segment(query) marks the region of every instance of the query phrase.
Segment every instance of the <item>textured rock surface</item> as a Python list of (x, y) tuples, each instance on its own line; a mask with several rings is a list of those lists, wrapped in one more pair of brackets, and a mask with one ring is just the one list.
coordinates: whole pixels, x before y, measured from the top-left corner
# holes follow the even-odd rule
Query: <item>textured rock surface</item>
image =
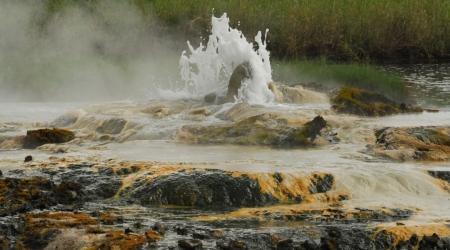
[(450, 158), (450, 127), (435, 127), (429, 126), (427, 127), (387, 127), (375, 130), (376, 140), (376, 145), (370, 144), (367, 151), (374, 156), (385, 157), (395, 160), (400, 161), (422, 160), (429, 161), (448, 161)]
[(414, 107), (404, 104), (398, 104), (390, 100), (383, 95), (366, 91), (348, 87), (343, 88), (338, 90), (336, 94), (332, 94), (331, 102), (333, 110), (338, 113), (349, 114), (361, 116), (383, 116), (409, 112), (422, 112), (422, 108)]
[[(395, 226), (391, 222), (404, 221), (414, 215), (413, 211), (394, 208), (373, 209), (349, 207), (342, 203), (351, 198), (351, 194), (335, 189), (335, 177), (328, 173), (251, 173), (205, 169), (150, 163), (105, 161), (93, 162), (74, 161), (69, 159), (52, 157), (48, 162), (19, 163), (24, 167), (4, 170), (0, 182), (0, 206), (2, 213), (0, 217), (0, 246), (4, 249), (139, 249), (147, 247), (166, 249), (386, 249), (407, 249), (412, 246), (422, 249), (447, 249), (450, 245), (450, 229), (444, 225), (438, 224), (419, 227), (409, 226), (399, 223)], [(288, 222), (297, 223), (302, 226), (277, 227), (263, 230), (258, 225), (271, 222), (276, 223)], [(144, 205), (171, 205), (197, 206), (196, 211), (191, 208), (140, 206)], [(448, 172), (430, 172), (430, 175), (448, 181)], [(373, 228), (370, 223), (385, 223)], [(206, 207), (215, 207), (207, 211)]]
[(275, 174), (240, 174), (216, 170), (203, 170), (187, 172), (183, 171), (156, 178), (149, 182), (137, 187), (130, 193), (129, 198), (146, 205), (162, 204), (205, 207), (226, 207), (261, 206), (286, 202), (302, 202), (302, 197), (309, 194), (324, 193), (328, 191), (332, 188), (334, 181), (334, 177), (329, 174), (321, 175), (317, 174), (298, 177), (298, 186), (294, 187), (282, 182), (282, 176)]
[(321, 130), (326, 128), (327, 122), (320, 116), (315, 117), (314, 119), (298, 127), (289, 126), (286, 119), (280, 118), (274, 115), (265, 114), (263, 115), (255, 116), (244, 119), (233, 124), (204, 126), (199, 124), (191, 125), (187, 125), (180, 127), (173, 137), (175, 140), (196, 143), (224, 143), (246, 145), (266, 145), (280, 147), (311, 146), (315, 144), (314, 141), (317, 136), (321, 134)]
[(27, 134), (23, 141), (23, 147), (26, 148), (33, 149), (39, 146), (50, 143), (62, 143), (67, 142), (72, 140), (76, 137), (73, 132), (68, 130), (55, 128), (53, 129), (45, 129), (31, 130), (27, 131)]

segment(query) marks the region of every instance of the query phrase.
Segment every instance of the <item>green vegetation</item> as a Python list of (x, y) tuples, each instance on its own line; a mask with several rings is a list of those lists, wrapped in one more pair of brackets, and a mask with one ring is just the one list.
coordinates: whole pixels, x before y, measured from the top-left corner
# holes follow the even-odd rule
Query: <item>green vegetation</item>
[(403, 103), (399, 105), (399, 104), (388, 99), (383, 95), (353, 88), (347, 87), (343, 88), (331, 99), (332, 109), (339, 113), (351, 114), (361, 116), (383, 116), (401, 113), (417, 113), (424, 111), (420, 108), (407, 105)]
[(330, 87), (339, 87), (343, 86), (352, 87), (382, 94), (393, 100), (400, 102), (410, 102), (404, 80), (402, 80), (400, 76), (382, 71), (370, 65), (353, 63), (347, 64), (337, 64), (329, 62), (322, 57), (321, 59), (306, 61), (295, 61), (291, 62), (285, 61), (272, 62), (273, 73), (273, 77), (275, 81), (293, 84), (315, 82)]
[[(341, 60), (364, 61), (380, 59), (413, 59), (446, 58), (450, 57), (450, 1), (444, 0), (299, 0), (280, 0), (276, 1), (258, 0), (200, 0), (194, 1), (172, 0), (126, 0), (130, 4), (136, 6), (153, 28), (157, 27), (183, 34), (189, 41), (199, 41), (200, 36), (207, 37), (211, 15), (220, 16), (224, 12), (228, 12), (232, 27), (239, 27), (250, 39), (259, 31), (270, 29), (268, 36), (268, 46), (274, 58), (295, 59), (313, 58), (319, 56)], [(50, 12), (58, 12), (66, 6), (75, 5), (84, 5), (91, 9), (109, 6), (105, 3), (117, 0), (47, 0), (46, 9)]]

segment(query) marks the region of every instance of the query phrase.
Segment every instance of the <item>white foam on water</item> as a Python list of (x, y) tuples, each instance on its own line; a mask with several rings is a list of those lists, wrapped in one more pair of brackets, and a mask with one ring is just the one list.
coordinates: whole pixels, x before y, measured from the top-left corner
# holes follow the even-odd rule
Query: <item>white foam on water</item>
[(256, 51), (253, 47), (253, 44), (248, 42), (242, 32), (229, 26), (229, 19), (225, 12), (220, 18), (212, 17), (212, 29), (206, 47), (202, 43), (196, 50), (188, 41), (190, 56), (184, 50), (180, 59), (181, 76), (185, 83), (185, 88), (183, 91), (190, 94), (192, 98), (201, 99), (207, 94), (214, 92), (218, 94), (222, 94), (226, 92), (229, 79), (234, 69), (241, 63), (249, 62), (252, 73), (252, 77), (243, 82), (236, 100), (251, 103), (263, 103), (272, 102), (274, 98), (273, 94), (268, 88), (267, 83), (272, 82), (272, 73), (269, 56), (270, 53), (266, 50), (266, 45), (262, 40), (262, 35), (259, 31), (255, 38), (258, 47)]

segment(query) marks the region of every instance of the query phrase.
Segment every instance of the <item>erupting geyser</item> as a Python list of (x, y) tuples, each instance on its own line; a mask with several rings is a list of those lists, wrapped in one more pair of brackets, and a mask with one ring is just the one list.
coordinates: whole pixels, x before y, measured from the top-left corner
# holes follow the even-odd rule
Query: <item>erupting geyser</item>
[(225, 12), (220, 18), (212, 17), (212, 29), (206, 47), (202, 44), (195, 50), (188, 41), (188, 44), (191, 55), (187, 56), (184, 50), (180, 59), (181, 75), (186, 84), (185, 89), (195, 98), (202, 98), (206, 95), (213, 92), (218, 96), (226, 94), (227, 90), (228, 82), (233, 71), (238, 65), (245, 63), (251, 72), (251, 77), (245, 78), (242, 83), (235, 98), (236, 101), (242, 101), (250, 103), (265, 103), (274, 101), (274, 96), (267, 84), (272, 81), (271, 67), (269, 57), (269, 53), (266, 49), (266, 45), (262, 40), (261, 32), (258, 32), (254, 39), (258, 46), (254, 48), (253, 44), (248, 42), (241, 31), (229, 27), (229, 19)]

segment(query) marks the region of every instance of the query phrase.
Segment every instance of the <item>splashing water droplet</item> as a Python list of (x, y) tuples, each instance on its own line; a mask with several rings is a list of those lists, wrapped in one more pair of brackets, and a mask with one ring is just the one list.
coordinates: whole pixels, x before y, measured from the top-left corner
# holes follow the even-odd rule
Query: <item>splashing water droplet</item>
[[(181, 70), (181, 76), (185, 83), (185, 91), (189, 92), (192, 98), (196, 98), (201, 99), (207, 94), (214, 92), (219, 95), (226, 93), (229, 79), (234, 69), (240, 64), (247, 62), (249, 63), (252, 77), (247, 79), (243, 82), (235, 100), (251, 103), (263, 103), (272, 102), (274, 98), (273, 94), (266, 84), (272, 81), (272, 72), (270, 62), (270, 54), (266, 49), (266, 45), (262, 40), (262, 35), (260, 31), (256, 36), (255, 41), (257, 49), (253, 49), (253, 44), (248, 42), (241, 31), (229, 27), (229, 19), (225, 12), (220, 18), (212, 17), (212, 29), (206, 47), (201, 42), (198, 48), (194, 49), (192, 45), (188, 42), (190, 56), (184, 50), (179, 62)], [(265, 35), (267, 38), (267, 29)]]

